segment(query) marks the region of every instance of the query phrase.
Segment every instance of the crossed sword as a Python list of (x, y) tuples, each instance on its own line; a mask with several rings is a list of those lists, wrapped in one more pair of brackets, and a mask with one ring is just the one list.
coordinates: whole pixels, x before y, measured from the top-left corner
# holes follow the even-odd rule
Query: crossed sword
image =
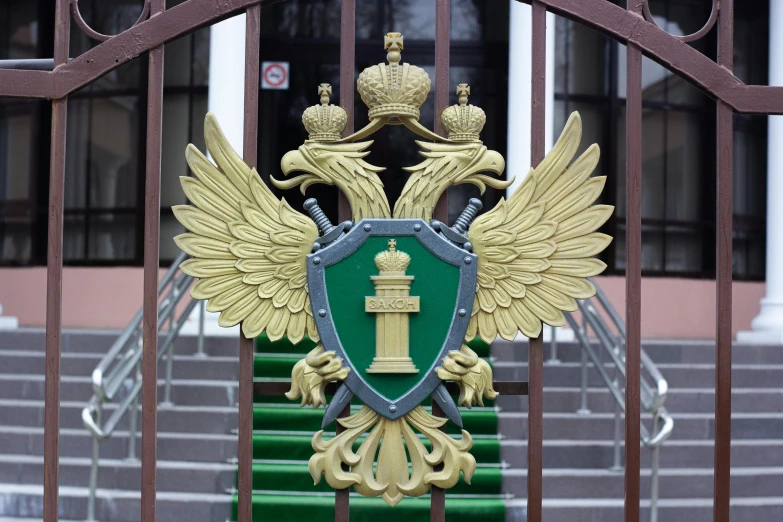
[[(450, 242), (472, 253), (472, 246), (466, 236), (468, 228), (483, 205), (479, 199), (473, 197), (457, 219), (453, 227), (447, 225), (436, 220), (432, 220), (430, 225), (434, 231)], [(319, 206), (316, 199), (310, 198), (304, 202), (304, 206), (318, 227), (321, 235), (313, 244), (314, 252), (336, 241), (353, 227), (352, 221), (344, 221), (335, 227)], [(336, 420), (345, 407), (349, 406), (354, 394), (343, 382), (339, 387), (325, 411), (322, 423), (322, 429)], [(444, 383), (440, 383), (431, 396), (434, 401), (440, 406), (447, 418), (461, 428), (463, 424), (458, 407), (448, 392)]]

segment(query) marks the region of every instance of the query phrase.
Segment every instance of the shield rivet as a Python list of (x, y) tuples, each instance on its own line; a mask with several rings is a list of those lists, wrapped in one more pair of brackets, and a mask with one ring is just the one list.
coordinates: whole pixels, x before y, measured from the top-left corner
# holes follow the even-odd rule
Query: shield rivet
[(464, 263), (469, 265), (470, 264), (472, 263), (472, 258), (467, 256), (464, 259)]
[(397, 409), (396, 405), (393, 404), (389, 406), (389, 409), (390, 413), (396, 413)]
[(370, 224), (365, 224), (363, 228), (365, 232), (370, 232), (372, 227), (371, 226)]
[(459, 309), (458, 313), (460, 317), (465, 317), (467, 313), (465, 309)]
[(321, 261), (321, 259), (320, 257), (317, 257), (313, 258), (313, 264), (315, 265), (319, 265)]
[(413, 230), (417, 232), (421, 231), (421, 225), (419, 224), (415, 224), (413, 228), (415, 229)]
[(321, 317), (325, 317), (327, 313), (325, 309), (320, 309), (318, 312), (319, 316)]

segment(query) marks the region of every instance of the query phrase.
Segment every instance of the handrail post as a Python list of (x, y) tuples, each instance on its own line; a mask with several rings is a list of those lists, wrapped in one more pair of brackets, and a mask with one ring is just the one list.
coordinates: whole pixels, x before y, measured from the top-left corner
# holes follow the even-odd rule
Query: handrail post
[[(659, 462), (660, 444), (656, 444), (653, 449), (651, 456), (651, 475), (650, 479), (651, 483), (650, 502), (650, 522), (657, 522), (658, 518), (657, 513), (659, 490)], [(656, 413), (653, 419), (653, 425), (652, 436), (655, 437), (658, 433), (659, 428), (660, 416)]]
[[(624, 468), (621, 461), (621, 435), (623, 423), (622, 422), (620, 405), (615, 400), (614, 407), (614, 433), (613, 456), (613, 464), (610, 470), (617, 472), (623, 471)], [(619, 386), (619, 384), (616, 380), (614, 385)]]
[[(133, 402), (131, 410), (131, 415), (129, 421), (129, 437), (128, 460), (136, 460), (136, 441), (137, 421), (139, 400), (137, 395)], [(136, 380), (142, 380), (140, 364), (137, 364), (136, 371)]]
[[(173, 371), (173, 358), (174, 346), (173, 341), (170, 343), (165, 343), (167, 352), (166, 369), (166, 378), (164, 396), (164, 400), (161, 406), (168, 407), (174, 406), (171, 399), (171, 391)], [(169, 331), (170, 333), (174, 331), (174, 321), (175, 317), (174, 308), (179, 300), (179, 294), (176, 282), (175, 280), (172, 284), (172, 290), (171, 305), (172, 309), (169, 318)]]
[(205, 317), (205, 309), (206, 303), (202, 301), (199, 305), (198, 332), (198, 338), (197, 345), (198, 347), (196, 355), (198, 357), (206, 357), (204, 349), (204, 339)]
[[(92, 459), (89, 483), (89, 493), (87, 509), (87, 515), (86, 520), (89, 522), (95, 522), (95, 509), (97, 490), (97, 485), (99, 461), (100, 439), (95, 435), (93, 435), (92, 455)], [(95, 414), (96, 425), (100, 426), (102, 417), (103, 401), (98, 398)]]
[[(582, 415), (589, 415), (591, 412), (588, 406), (588, 356), (586, 350), (582, 348), (581, 353), (581, 379), (580, 402), (580, 407), (577, 411), (577, 414)], [(586, 325), (585, 327), (585, 333), (586, 331)]]
[(550, 358), (547, 362), (551, 364), (558, 364), (561, 362), (557, 356), (557, 327), (548, 327), (551, 329), (550, 350)]

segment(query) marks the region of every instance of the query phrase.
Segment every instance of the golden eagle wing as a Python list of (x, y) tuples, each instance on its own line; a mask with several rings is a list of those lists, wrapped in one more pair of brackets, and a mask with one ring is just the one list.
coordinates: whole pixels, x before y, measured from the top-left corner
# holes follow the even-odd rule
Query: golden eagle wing
[(595, 288), (586, 278), (602, 273), (606, 265), (593, 256), (604, 250), (611, 240), (609, 236), (595, 232), (612, 214), (613, 206), (592, 205), (604, 187), (605, 177), (590, 177), (598, 161), (600, 153), (597, 145), (593, 144), (569, 166), (581, 140), (581, 120), (578, 113), (572, 113), (557, 143), (538, 167), (532, 170), (508, 201), (502, 199), (494, 209), (477, 218), (469, 229), (468, 238), (479, 258), (477, 290), (471, 319), (466, 338), (478, 336), (489, 343), (498, 335), (507, 340), (514, 340), (518, 331), (529, 337), (536, 337), (541, 333), (541, 322), (562, 327), (565, 323), (563, 312), (577, 310), (576, 299), (587, 299), (595, 294)]
[(290, 207), (286, 201), (277, 199), (254, 170), (247, 166), (230, 146), (213, 115), (208, 114), (204, 123), (207, 148), (217, 165), (212, 164), (192, 143), (186, 150), (186, 159), (196, 177), (180, 177), (183, 190), (192, 204), (173, 207), (175, 217), (190, 231), (175, 237), (176, 244), (192, 258), (182, 263), (181, 271), (200, 280), (190, 289), (193, 298), (207, 301), (207, 311), (220, 312), (219, 325), (229, 327), (241, 323), (244, 336), (255, 337), (266, 331), (270, 339), (275, 340), (287, 335), (292, 342), (299, 342), (306, 333), (314, 340), (318, 339), (310, 304), (306, 281), (306, 259), (318, 234), (315, 222)]

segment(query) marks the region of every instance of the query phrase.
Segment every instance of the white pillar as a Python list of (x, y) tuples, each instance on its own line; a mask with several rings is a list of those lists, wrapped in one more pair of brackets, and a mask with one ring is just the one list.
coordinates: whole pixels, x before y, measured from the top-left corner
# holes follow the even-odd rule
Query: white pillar
[(505, 190), (508, 198), (521, 183), (528, 172), (531, 164), (530, 146), (531, 140), (531, 61), (532, 57), (531, 36), (532, 31), (531, 16), (531, 7), (514, 0), (510, 0), (509, 33), (508, 109), (506, 168), (507, 177), (515, 177), (514, 183)]
[[(210, 34), (208, 111), (215, 114), (220, 125), (230, 144), (241, 156), (243, 152), (245, 47), (245, 14), (240, 14), (211, 27)], [(218, 325), (218, 313), (206, 312), (204, 330), (206, 335), (233, 336), (239, 336), (239, 327), (223, 328)], [(198, 331), (199, 306), (204, 306), (203, 302), (195, 308), (181, 330), (182, 335), (196, 335)]]
[(18, 319), (15, 317), (2, 316), (3, 310), (2, 304), (0, 304), (0, 330), (4, 330), (17, 329), (19, 325), (18, 324)]
[[(531, 6), (514, 0), (510, 0), (508, 108), (506, 171), (508, 176), (515, 176), (515, 182), (505, 191), (509, 197), (521, 183), (527, 174), (531, 165), (530, 147), (531, 137), (531, 109), (532, 47), (531, 43), (532, 25)], [(547, 152), (552, 148), (553, 140), (555, 50), (555, 14), (546, 13), (546, 50), (545, 121), (545, 148)]]
[[(743, 342), (783, 344), (783, 203), (783, 179), (780, 166), (783, 165), (783, 116), (768, 116), (767, 208), (766, 249), (766, 295), (760, 302), (761, 311), (751, 324), (751, 331), (738, 333), (737, 340)], [(783, 33), (780, 29), (783, 25), (783, 0), (770, 0), (769, 33), (769, 86), (783, 86)]]
[[(532, 14), (530, 5), (510, 0), (509, 35), (508, 114), (506, 164), (506, 172), (508, 177), (515, 176), (514, 183), (506, 189), (506, 197), (510, 197), (527, 175), (531, 166), (530, 145), (531, 141), (532, 51)], [(546, 13), (546, 72), (545, 95), (545, 151), (549, 151), (553, 144), (555, 51), (555, 14)], [(557, 339), (561, 341), (574, 341), (574, 335), (569, 328), (559, 328), (557, 334)], [(551, 339), (552, 327), (544, 327), (544, 341)]]

